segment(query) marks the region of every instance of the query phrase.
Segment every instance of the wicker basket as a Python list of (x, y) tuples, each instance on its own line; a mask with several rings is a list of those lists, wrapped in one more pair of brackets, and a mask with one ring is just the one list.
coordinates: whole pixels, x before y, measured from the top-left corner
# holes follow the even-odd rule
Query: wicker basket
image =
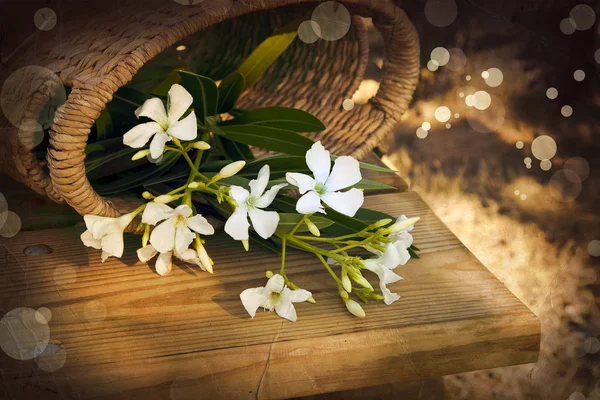
[[(166, 0), (142, 1), (121, 2), (119, 7), (74, 16), (59, 38), (60, 43), (48, 43), (36, 52), (36, 63), (55, 72), (62, 82), (71, 89), (65, 104), (59, 107), (54, 116), (46, 165), (36, 161), (26, 128), (18, 129), (1, 116), (0, 157), (2, 171), (58, 202), (65, 201), (81, 214), (116, 216), (120, 214), (117, 203), (98, 196), (87, 179), (84, 166), (86, 142), (90, 129), (117, 89), (131, 81), (138, 70), (154, 58), (155, 65), (178, 57), (174, 44), (188, 43), (200, 72), (218, 80), (235, 69), (260, 42), (289, 19), (304, 15), (308, 19), (319, 2), (303, 0), (207, 0), (193, 7)], [(389, 133), (409, 104), (418, 81), (419, 67), (418, 39), (413, 26), (402, 10), (387, 0), (340, 0), (354, 16), (351, 30), (343, 39), (335, 41), (320, 40), (312, 45), (297, 41), (271, 69), (240, 100), (242, 108), (274, 105), (301, 108), (319, 117), (328, 127), (327, 131), (310, 135), (334, 152), (362, 157)], [(379, 93), (367, 104), (346, 112), (341, 107), (343, 100), (352, 96), (361, 82), (368, 59), (368, 44), (364, 24), (360, 17), (371, 17), (385, 40), (387, 56), (383, 68), (384, 75)], [(22, 117), (34, 118), (41, 113), (55, 82), (51, 79), (39, 77), (20, 96), (28, 97)], [(6, 74), (28, 64), (23, 58), (13, 62)]]

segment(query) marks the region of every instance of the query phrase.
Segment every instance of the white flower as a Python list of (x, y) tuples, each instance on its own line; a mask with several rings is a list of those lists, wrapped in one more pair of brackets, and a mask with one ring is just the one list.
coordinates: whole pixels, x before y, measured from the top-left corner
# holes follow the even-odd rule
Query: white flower
[(147, 99), (142, 106), (137, 109), (135, 113), (138, 118), (141, 116), (146, 117), (154, 121), (138, 125), (123, 135), (123, 143), (133, 148), (140, 148), (146, 145), (150, 139), (154, 136), (150, 145), (150, 153), (153, 159), (157, 159), (163, 154), (165, 145), (167, 142), (171, 141), (173, 137), (183, 140), (192, 140), (196, 138), (197, 134), (197, 119), (193, 110), (186, 118), (179, 120), (194, 102), (192, 97), (182, 85), (174, 84), (170, 89), (168, 93), (168, 111), (166, 111), (162, 100), (158, 98)]
[[(392, 241), (401, 257), (400, 265), (404, 265), (408, 262), (411, 257), (408, 249), (412, 246), (413, 242), (413, 237), (410, 233), (414, 228), (414, 222), (413, 224), (401, 230), (392, 233), (387, 237)], [(408, 219), (405, 215), (401, 215), (397, 220), (397, 222), (393, 225), (397, 226), (402, 227), (409, 223), (413, 221), (417, 222), (420, 218), (414, 218)]]
[(265, 287), (246, 289), (240, 294), (240, 298), (247, 312), (254, 318), (257, 310), (260, 306), (270, 311), (274, 311), (280, 316), (294, 322), (298, 319), (293, 303), (308, 301), (312, 296), (311, 292), (303, 289), (291, 290), (285, 286), (284, 278), (278, 274), (274, 274), (268, 281)]
[(151, 225), (155, 225), (159, 222), (165, 220), (154, 228), (150, 236), (150, 243), (161, 255), (174, 250), (179, 254), (183, 254), (189, 247), (195, 237), (194, 231), (203, 235), (210, 235), (214, 234), (214, 229), (203, 216), (199, 215), (192, 216), (192, 209), (186, 205), (181, 205), (174, 209), (166, 205), (152, 202), (147, 205), (142, 216), (142, 222)]
[(235, 240), (249, 240), (249, 225), (248, 218), (249, 216), (255, 230), (262, 238), (267, 239), (274, 234), (278, 225), (280, 218), (276, 211), (267, 211), (261, 210), (267, 207), (272, 203), (280, 189), (288, 185), (286, 184), (279, 184), (274, 186), (265, 192), (270, 176), (270, 169), (267, 164), (260, 169), (257, 179), (250, 181), (249, 185), (250, 191), (238, 186), (231, 186), (229, 195), (237, 202), (238, 206), (225, 224), (225, 231)]
[(157, 273), (162, 276), (167, 275), (172, 269), (172, 256), (174, 255), (183, 262), (199, 266), (202, 270), (212, 272), (212, 266), (211, 262), (201, 258), (199, 253), (193, 249), (189, 248), (180, 254), (175, 250), (166, 252), (159, 254), (158, 251), (150, 244), (137, 250), (137, 254), (139, 259), (142, 263), (146, 263), (158, 254), (159, 255), (155, 264), (155, 268)]
[(84, 245), (102, 250), (102, 263), (109, 257), (112, 256), (119, 258), (122, 256), (124, 248), (123, 233), (125, 228), (130, 224), (134, 217), (133, 214), (126, 214), (117, 218), (104, 217), (92, 215), (85, 215), (84, 219), (87, 229), (80, 237)]
[(286, 178), (289, 183), (298, 187), (302, 196), (297, 203), (296, 208), (300, 214), (311, 214), (316, 212), (325, 213), (321, 200), (334, 210), (351, 217), (355, 215), (364, 202), (364, 196), (363, 192), (355, 188), (345, 192), (339, 192), (339, 190), (347, 188), (360, 182), (362, 178), (358, 161), (348, 156), (343, 156), (336, 159), (332, 171), (330, 153), (322, 146), (320, 142), (316, 142), (306, 154), (306, 162), (308, 167), (312, 172), (315, 178), (299, 173), (287, 173)]
[(385, 304), (390, 305), (401, 297), (400, 296), (390, 291), (386, 285), (397, 282), (403, 278), (391, 271), (401, 263), (402, 258), (394, 244), (390, 243), (386, 247), (386, 251), (382, 253), (380, 251), (380, 256), (376, 259), (368, 259), (363, 261), (363, 264), (366, 269), (377, 274), (380, 280), (380, 288), (384, 297)]

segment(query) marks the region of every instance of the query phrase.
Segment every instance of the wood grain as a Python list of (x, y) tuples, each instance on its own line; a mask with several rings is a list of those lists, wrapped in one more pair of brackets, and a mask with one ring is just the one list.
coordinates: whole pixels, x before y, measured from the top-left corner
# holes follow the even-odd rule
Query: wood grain
[[(84, 248), (77, 237), (82, 231), (76, 228), (26, 232), (0, 243), (0, 310), (3, 314), (16, 307), (47, 307), (53, 312), (50, 325), (51, 339), (61, 341), (68, 354), (65, 366), (54, 374), (42, 371), (31, 361), (18, 362), (1, 353), (0, 363), (3, 379), (0, 396), (55, 396), (61, 398), (185, 399), (190, 398), (290, 398), (403, 381), (416, 381), (459, 372), (533, 362), (537, 358), (540, 336), (539, 320), (484, 267), (443, 224), (415, 192), (368, 197), (367, 206), (394, 214), (420, 215), (422, 219), (413, 235), (423, 257), (395, 270), (406, 279), (389, 286), (403, 297), (391, 306), (373, 302), (365, 306), (367, 317), (359, 320), (346, 312), (330, 278), (310, 255), (292, 251), (289, 256), (289, 275), (297, 284), (313, 292), (317, 304), (298, 304), (298, 322), (292, 323), (262, 311), (251, 321), (237, 297), (244, 288), (265, 285), (264, 270), (278, 268), (279, 257), (256, 245), (246, 254), (221, 233), (208, 241), (207, 248), (215, 262), (215, 276), (187, 267), (176, 268), (166, 277), (157, 276), (150, 267), (136, 262), (135, 253), (139, 238), (129, 235), (124, 259), (99, 263), (99, 251)], [(38, 243), (52, 247), (51, 255), (24, 257), (24, 247)], [(106, 318), (92, 311), (105, 308)]]

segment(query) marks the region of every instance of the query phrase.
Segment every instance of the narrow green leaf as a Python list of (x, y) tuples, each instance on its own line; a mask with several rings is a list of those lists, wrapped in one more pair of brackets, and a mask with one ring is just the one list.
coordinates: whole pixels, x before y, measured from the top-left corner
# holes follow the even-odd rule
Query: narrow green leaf
[(113, 127), (112, 120), (110, 113), (107, 109), (101, 110), (101, 112), (95, 123), (96, 127), (97, 137), (100, 140), (105, 139), (111, 135), (113, 131)]
[(177, 84), (181, 82), (181, 75), (176, 71), (172, 71), (162, 82), (151, 91), (151, 93), (157, 96), (166, 97), (168, 96), (168, 92), (173, 84)]
[(100, 167), (119, 158), (131, 155), (140, 150), (127, 147), (118, 151), (112, 152), (103, 156), (91, 159), (85, 161), (86, 173), (88, 174)]
[(133, 106), (137, 107), (141, 106), (144, 102), (153, 97), (148, 94), (131, 88), (126, 86), (125, 86), (118, 89), (116, 93), (113, 96), (113, 98), (127, 103)]
[(325, 125), (315, 116), (302, 110), (285, 107), (269, 107), (265, 108), (256, 109), (245, 112), (240, 116), (234, 120), (228, 121), (222, 125), (259, 125), (288, 130), (296, 132), (318, 132), (326, 129)]
[(199, 121), (204, 124), (207, 117), (216, 115), (217, 111), (217, 106), (219, 99), (219, 93), (216, 84), (212, 79), (186, 71), (178, 71), (178, 73), (181, 77), (181, 84), (193, 97), (193, 107)]
[(242, 74), (238, 72), (234, 72), (223, 79), (218, 88), (219, 94), (219, 100), (217, 110), (218, 114), (229, 112), (234, 106), (244, 89), (246, 80)]
[(374, 181), (365, 179), (362, 179), (360, 182), (353, 186), (354, 188), (368, 190), (396, 190), (396, 188), (395, 187)]
[[(280, 220), (275, 233), (278, 234), (283, 234), (291, 232), (292, 230), (305, 215), (300, 214), (284, 213), (279, 213)], [(332, 225), (334, 222), (330, 220), (317, 215), (313, 215), (310, 219), (320, 230), (324, 229)], [(298, 230), (297, 232), (309, 232), (308, 227), (304, 223)]]
[(270, 168), (272, 177), (276, 177), (285, 176), (285, 172), (292, 172), (311, 173), (306, 164), (305, 157), (301, 156), (275, 155), (252, 161), (248, 163), (240, 174), (243, 176), (255, 176), (265, 164), (270, 166)]
[(253, 85), (269, 68), (294, 41), (297, 37), (300, 20), (295, 20), (275, 32), (272, 36), (268, 38), (259, 45), (242, 64), (237, 71), (245, 77), (245, 89)]
[(269, 150), (292, 155), (303, 156), (310, 148), (314, 143), (312, 140), (295, 132), (287, 130), (262, 126), (252, 125), (233, 125), (231, 126), (221, 126), (214, 129), (214, 133), (225, 137), (231, 140), (253, 146)]
[(233, 141), (224, 137), (216, 136), (216, 140), (219, 148), (228, 159), (236, 161), (239, 160), (250, 160), (255, 159), (248, 145), (241, 143)]

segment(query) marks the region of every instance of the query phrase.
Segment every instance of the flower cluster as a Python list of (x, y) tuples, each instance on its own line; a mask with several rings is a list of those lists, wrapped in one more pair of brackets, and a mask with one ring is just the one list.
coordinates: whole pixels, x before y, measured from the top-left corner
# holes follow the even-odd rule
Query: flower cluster
[[(356, 187), (362, 180), (359, 161), (347, 156), (333, 158), (319, 141), (306, 151), (305, 160), (312, 176), (297, 172), (284, 172), (285, 179), (272, 180), (270, 164), (262, 165), (255, 179), (249, 181), (236, 175), (246, 167), (246, 161), (233, 161), (223, 167), (215, 174), (204, 174), (200, 167), (204, 152), (211, 149), (211, 144), (199, 139), (197, 115), (190, 108), (194, 103), (192, 95), (181, 85), (176, 84), (169, 89), (166, 109), (160, 98), (146, 100), (135, 112), (136, 116), (152, 120), (134, 127), (123, 136), (123, 143), (133, 148), (142, 148), (150, 142), (149, 148), (135, 154), (132, 159), (139, 159), (148, 155), (157, 160), (166, 152), (172, 152), (185, 161), (189, 168), (189, 175), (185, 183), (167, 193), (142, 193), (147, 202), (131, 213), (115, 218), (88, 215), (84, 217), (87, 229), (81, 236), (84, 245), (102, 250), (102, 262), (111, 256), (122, 257), (124, 250), (123, 232), (130, 226), (142, 234), (142, 245), (137, 251), (138, 259), (145, 264), (156, 257), (155, 270), (161, 276), (171, 272), (174, 258), (213, 274), (214, 263), (205, 248), (206, 238), (216, 233), (214, 227), (198, 210), (195, 196), (200, 195), (228, 208), (219, 212), (225, 219), (224, 231), (248, 250), (253, 231), (261, 239), (280, 245), (282, 250), (281, 270), (277, 274), (267, 271), (268, 281), (265, 286), (244, 290), (239, 297), (252, 318), (260, 306), (294, 322), (297, 316), (293, 303), (314, 301), (311, 292), (300, 288), (287, 277), (285, 267), (287, 247), (292, 247), (314, 254), (336, 282), (340, 296), (352, 314), (363, 318), (365, 311), (351, 296), (363, 301), (381, 300), (390, 305), (400, 297), (386, 286), (402, 279), (393, 269), (407, 263), (415, 249), (411, 232), (418, 219), (401, 216), (395, 221), (386, 217), (365, 226), (362, 230), (343, 235), (322, 237), (320, 232), (336, 222), (327, 210), (332, 210), (347, 217), (354, 217), (362, 207), (364, 200), (363, 191)], [(295, 203), (296, 214), (285, 213), (287, 227), (281, 227), (282, 211), (272, 206), (282, 191), (296, 187), (301, 196)], [(379, 277), (380, 295), (361, 273), (366, 269)], [(365, 259), (357, 256), (355, 250), (372, 252), (373, 257)], [(212, 122), (206, 118), (205, 125)], [(313, 235), (302, 235), (308, 231)]]

